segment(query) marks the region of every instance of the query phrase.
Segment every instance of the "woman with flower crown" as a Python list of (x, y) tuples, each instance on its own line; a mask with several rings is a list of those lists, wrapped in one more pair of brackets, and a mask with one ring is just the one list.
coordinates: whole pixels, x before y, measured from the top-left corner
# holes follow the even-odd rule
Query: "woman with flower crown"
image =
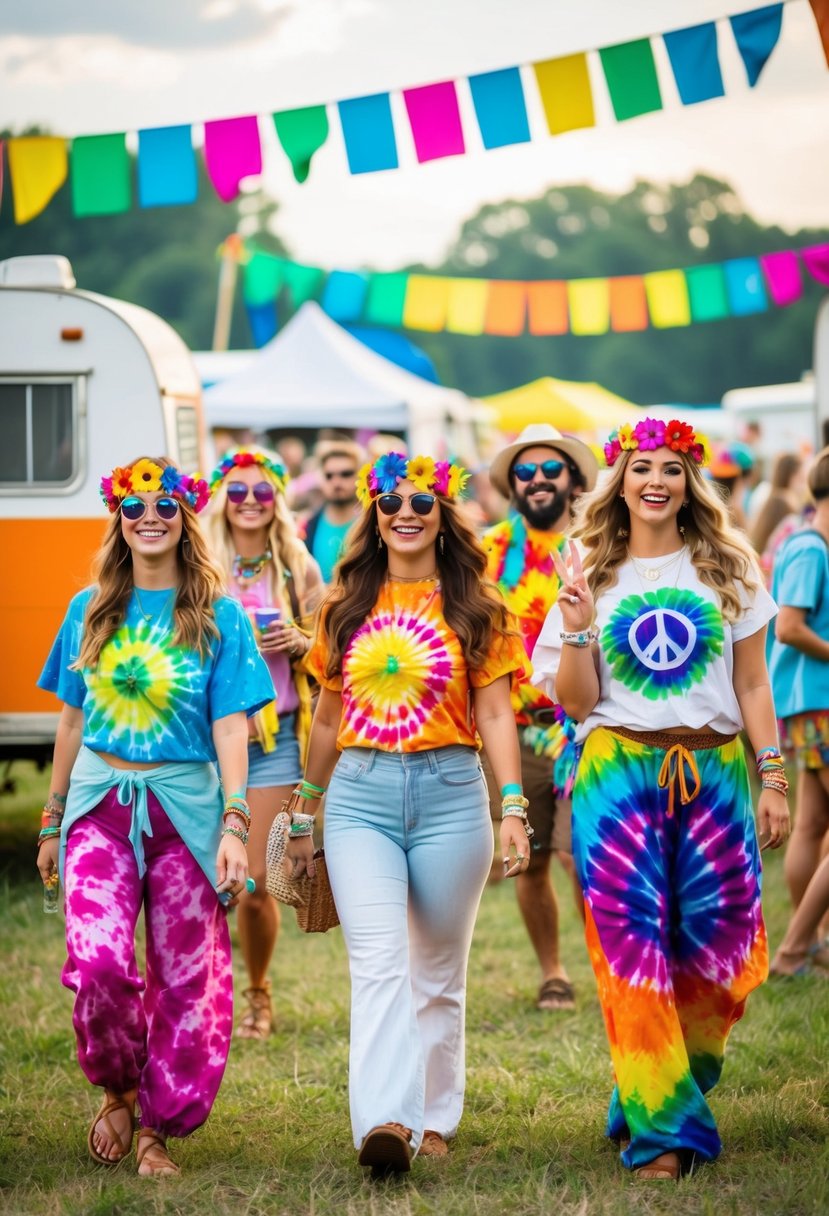
[[(573, 853), (585, 897), (587, 942), (602, 1005), (616, 1080), (606, 1131), (622, 1148), (622, 1163), (643, 1179), (676, 1179), (694, 1162), (714, 1159), (722, 1147), (706, 1094), (719, 1079), (728, 1032), (742, 1014), (747, 997), (768, 975), (768, 953), (761, 907), (760, 849), (780, 847), (789, 832), (786, 785), (765, 658), (766, 626), (776, 612), (748, 543), (729, 523), (723, 504), (700, 471), (708, 451), (688, 424), (647, 419), (613, 434), (604, 450), (611, 476), (583, 499), (568, 561), (556, 561), (562, 587), (534, 649), (534, 680), (576, 720), (582, 751), (573, 798)], [(740, 733), (744, 728), (755, 752), (761, 785), (756, 827)]]
[(242, 895), (238, 907), (238, 932), (248, 977), (245, 995), (247, 1008), (236, 1030), (238, 1038), (262, 1040), (272, 1032), (271, 986), (267, 974), (279, 930), (279, 906), (265, 890), (267, 837), (274, 816), (301, 777), (311, 717), (311, 699), (308, 677), (299, 665), (310, 646), (310, 626), (324, 587), (319, 567), (300, 539), (284, 494), (289, 479), (285, 468), (276, 455), (257, 448), (227, 452), (209, 478), (214, 497), (206, 524), (213, 551), (227, 574), (230, 594), (241, 603), (253, 622), (259, 648), (273, 680), (277, 698), (250, 720), (247, 796), (252, 816), (248, 853), (256, 890)]
[(487, 789), (477, 754), (481, 739), (504, 797), (500, 844), (507, 877), (527, 869), (529, 853), (516, 726), (510, 703), (510, 679), (526, 664), (520, 634), (512, 626), (498, 591), (485, 580), (486, 556), (456, 503), (468, 475), (456, 464), (391, 452), (360, 471), (357, 490), (365, 511), (354, 527), (334, 585), (323, 604), (315, 642), (305, 664), (322, 685), (311, 734), (305, 780), (291, 797), (292, 824), (286, 849), (296, 875), (314, 872), (312, 827), (318, 797), (326, 793), (325, 832), (326, 862), (349, 956), (352, 989), (349, 1093), (353, 1134), (360, 1164), (379, 1170), (408, 1171), (414, 1154), (444, 1156), (462, 1115), (465, 1070), (464, 1039), (466, 970), (474, 921), (493, 855)]
[[(137, 1172), (144, 1177), (179, 1173), (166, 1149), (167, 1136), (187, 1136), (207, 1119), (224, 1072), (232, 1030), (232, 975), (225, 905), (245, 888), (248, 872), (245, 848), (250, 816), (244, 797), (247, 774), (247, 717), (272, 699), (273, 687), (243, 610), (222, 592), (222, 574), (211, 560), (196, 517), (210, 497), (206, 481), (181, 474), (166, 458), (142, 458), (102, 479), (100, 491), (112, 517), (94, 566), (96, 583), (74, 597), (38, 683), (63, 700), (52, 769), (52, 790), (43, 815), (37, 863), (45, 884), (53, 885), (58, 867), (65, 890), (67, 958), (62, 979), (75, 994), (73, 1021), (81, 1070), (105, 1094), (88, 1131), (88, 1152), (99, 1165), (115, 1166), (131, 1152), (138, 1109)], [(135, 927), (143, 906), (146, 935), (146, 979), (142, 979), (136, 962)]]

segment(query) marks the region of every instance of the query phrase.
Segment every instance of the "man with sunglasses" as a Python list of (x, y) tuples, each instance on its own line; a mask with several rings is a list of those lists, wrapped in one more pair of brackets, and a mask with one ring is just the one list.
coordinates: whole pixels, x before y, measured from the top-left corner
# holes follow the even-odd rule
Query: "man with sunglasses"
[[(509, 517), (486, 532), (482, 540), (488, 555), (488, 573), (501, 589), (510, 610), (519, 621), (527, 654), (531, 654), (548, 611), (557, 598), (559, 585), (551, 554), (564, 548), (574, 498), (595, 485), (599, 465), (587, 445), (547, 424), (532, 424), (496, 456), (490, 468), (490, 482), (510, 503)], [(537, 1004), (540, 1009), (574, 1009), (574, 990), (559, 956), (559, 910), (549, 868), (554, 853), (572, 880), (579, 909), (583, 906), (572, 861), (569, 794), (573, 779), (574, 744), (571, 721), (526, 679), (514, 687), (512, 699), (520, 738), (524, 795), (529, 799), (528, 817), (534, 830), (529, 869), (515, 880), (518, 903), (542, 972)], [(487, 773), (493, 815), (500, 818), (500, 793)]]
[(323, 506), (306, 521), (304, 539), (307, 547), (319, 564), (325, 583), (331, 582), (336, 564), (343, 550), (346, 535), (360, 512), (356, 491), (356, 475), (365, 458), (359, 446), (350, 440), (334, 440), (318, 445), (316, 455), (320, 469)]

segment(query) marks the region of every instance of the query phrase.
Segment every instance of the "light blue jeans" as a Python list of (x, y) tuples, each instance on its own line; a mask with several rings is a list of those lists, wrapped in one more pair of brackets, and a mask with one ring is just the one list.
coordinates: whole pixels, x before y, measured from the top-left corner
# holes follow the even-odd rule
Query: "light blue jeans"
[(343, 751), (327, 789), (324, 833), (327, 866), (348, 952), (351, 978), (350, 1107), (355, 1147), (379, 1123), (398, 1122), (413, 1130), (412, 1145), (417, 1151), (426, 1127), (448, 1138), (455, 1134), (462, 1112), (465, 1081), (465, 1007), (467, 963), (479, 901), (490, 870), (493, 846), (487, 790), (477, 753), (472, 748), (457, 745), (415, 753), (392, 753), (352, 747)]

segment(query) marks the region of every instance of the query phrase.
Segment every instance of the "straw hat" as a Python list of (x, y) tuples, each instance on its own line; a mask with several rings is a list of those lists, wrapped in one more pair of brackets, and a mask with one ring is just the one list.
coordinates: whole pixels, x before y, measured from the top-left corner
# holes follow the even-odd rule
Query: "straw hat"
[(594, 488), (598, 473), (598, 462), (590, 448), (583, 442), (571, 436), (563, 436), (552, 424), (529, 424), (514, 441), (498, 453), (490, 465), (489, 474), (492, 485), (506, 498), (511, 497), (510, 471), (519, 454), (524, 450), (532, 447), (543, 446), (553, 448), (567, 456), (578, 468), (584, 480), (587, 491)]

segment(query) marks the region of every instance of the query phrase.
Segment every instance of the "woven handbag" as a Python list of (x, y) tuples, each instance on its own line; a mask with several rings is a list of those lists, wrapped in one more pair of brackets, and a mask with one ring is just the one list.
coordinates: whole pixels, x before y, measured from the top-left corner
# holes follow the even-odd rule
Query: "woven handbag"
[(305, 933), (326, 932), (340, 923), (331, 887), (323, 850), (317, 850), (314, 855), (316, 870), (314, 879), (303, 875), (298, 884), (302, 893), (303, 903), (296, 908), (297, 923)]

